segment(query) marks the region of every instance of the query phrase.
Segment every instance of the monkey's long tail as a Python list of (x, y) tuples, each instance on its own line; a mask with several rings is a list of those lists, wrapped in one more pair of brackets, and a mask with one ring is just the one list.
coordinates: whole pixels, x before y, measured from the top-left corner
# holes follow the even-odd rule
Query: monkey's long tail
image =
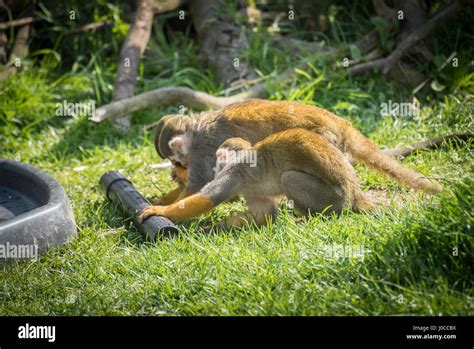
[(356, 130), (350, 130), (347, 145), (348, 151), (356, 161), (361, 162), (378, 171), (387, 175), (399, 183), (410, 187), (417, 190), (423, 190), (429, 193), (437, 193), (443, 190), (442, 185), (435, 181), (430, 180), (421, 174), (407, 168), (402, 165), (395, 160), (384, 154), (368, 139)]

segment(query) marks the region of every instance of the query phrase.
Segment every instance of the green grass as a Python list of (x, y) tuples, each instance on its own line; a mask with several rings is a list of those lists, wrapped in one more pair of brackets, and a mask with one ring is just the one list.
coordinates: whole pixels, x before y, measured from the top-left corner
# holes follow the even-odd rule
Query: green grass
[[(443, 183), (447, 189), (443, 195), (431, 197), (402, 188), (388, 179), (361, 166), (357, 170), (363, 190), (386, 190), (389, 202), (370, 215), (345, 212), (339, 217), (315, 217), (295, 224), (295, 215), (283, 204), (275, 224), (259, 228), (252, 226), (226, 232), (205, 232), (202, 228), (244, 208), (241, 203), (226, 204), (199, 219), (181, 224), (178, 237), (147, 243), (128, 220), (99, 193), (98, 178), (108, 170), (121, 170), (149, 199), (173, 187), (166, 171), (152, 170), (150, 165), (160, 161), (153, 148), (153, 130), (146, 131), (145, 127), (163, 115), (177, 112), (177, 106), (135, 114), (133, 128), (125, 134), (107, 123), (93, 124), (85, 116), (55, 117), (55, 105), (65, 99), (73, 103), (95, 99), (99, 105), (109, 100), (113, 84), (116, 55), (125, 31), (116, 7), (100, 1), (94, 13), (95, 19), (113, 18), (112, 37), (108, 34), (88, 34), (65, 43), (58, 37), (55, 45), (63, 61), (37, 56), (18, 74), (0, 87), (0, 151), (3, 158), (19, 158), (53, 175), (64, 187), (71, 201), (79, 230), (79, 236), (68, 245), (48, 252), (35, 261), (8, 264), (0, 268), (0, 315), (382, 315), (396, 314), (439, 315), (474, 314), (473, 259), (474, 247), (472, 203), (474, 194), (472, 144), (445, 146), (437, 150), (415, 154), (402, 161), (405, 165)], [(409, 92), (389, 80), (375, 75), (357, 79), (347, 76), (344, 70), (312, 58), (311, 67), (286, 84), (277, 81), (267, 86), (271, 99), (289, 99), (322, 106), (348, 119), (381, 147), (394, 147), (446, 133), (473, 131), (473, 85), (472, 48), (460, 45), (472, 38), (466, 33), (459, 38), (460, 67), (447, 69), (438, 78), (447, 88), (440, 93), (425, 88), (419, 96), (423, 111), (416, 117), (380, 116), (380, 104), (388, 101), (403, 102), (409, 100)], [(177, 84), (214, 93), (221, 92), (209, 73), (200, 69), (193, 40), (179, 33), (169, 42), (161, 30), (156, 30), (145, 56), (139, 91)], [(260, 30), (251, 36), (251, 49), (243, 55), (265, 75), (275, 74), (294, 64), (297, 58), (270, 45), (264, 48), (267, 32)], [(339, 39), (330, 35), (330, 40), (352, 40), (368, 30), (362, 25), (355, 32), (343, 25), (333, 28)], [(452, 48), (439, 45), (451, 31), (443, 30), (429, 42), (436, 55), (448, 57)], [(342, 245), (363, 250), (363, 257), (336, 258)], [(111, 14), (104, 15), (106, 6), (112, 6)], [(354, 16), (353, 12), (342, 11), (342, 16)], [(74, 69), (66, 69), (68, 60)]]

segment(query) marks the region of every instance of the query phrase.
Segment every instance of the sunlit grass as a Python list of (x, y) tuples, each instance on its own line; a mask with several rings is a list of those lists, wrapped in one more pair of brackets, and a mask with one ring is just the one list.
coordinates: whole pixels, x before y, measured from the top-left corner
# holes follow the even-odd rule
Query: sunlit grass
[[(35, 261), (4, 265), (0, 273), (0, 314), (7, 315), (375, 315), (399, 314), (448, 315), (474, 313), (472, 207), (474, 186), (472, 180), (472, 143), (445, 147), (429, 152), (420, 152), (402, 160), (405, 165), (443, 183), (447, 189), (442, 196), (433, 197), (413, 192), (362, 166), (356, 166), (363, 190), (385, 190), (388, 200), (377, 211), (367, 214), (344, 213), (337, 217), (315, 217), (299, 223), (283, 202), (276, 223), (263, 227), (248, 226), (240, 230), (206, 232), (203, 228), (245, 208), (241, 202), (226, 204), (199, 219), (181, 224), (178, 237), (147, 243), (119, 210), (111, 206), (98, 191), (98, 180), (107, 170), (118, 170), (125, 174), (147, 198), (157, 196), (173, 187), (166, 170), (153, 170), (150, 165), (160, 161), (153, 147), (153, 131), (143, 127), (158, 120), (160, 116), (179, 111), (177, 106), (136, 113), (131, 131), (123, 132), (113, 127), (109, 121), (94, 125), (86, 116), (64, 117), (55, 115), (55, 104), (65, 99), (75, 103), (94, 98), (99, 105), (110, 99), (114, 76), (116, 55), (120, 47), (118, 39), (103, 33), (61, 44), (62, 55), (69, 60), (77, 58), (74, 69), (67, 71), (60, 65), (31, 64), (0, 88), (0, 151), (3, 158), (19, 158), (56, 177), (69, 195), (79, 229), (78, 238), (67, 246), (48, 252)], [(394, 147), (446, 133), (473, 131), (472, 66), (443, 80), (448, 87), (444, 94), (426, 93), (420, 97), (422, 108), (420, 115), (412, 117), (380, 116), (380, 104), (389, 101), (406, 102), (411, 92), (382, 77), (350, 78), (343, 70), (316, 60), (309, 69), (284, 84), (276, 81), (267, 86), (271, 99), (291, 99), (324, 107), (348, 119), (381, 147)], [(145, 55), (138, 91), (172, 85), (181, 85), (217, 94), (221, 91), (207, 71), (199, 67), (193, 40), (180, 33), (170, 41), (157, 29)], [(244, 56), (265, 75), (283, 71), (298, 59), (265, 43), (267, 33), (261, 31), (251, 34), (251, 49)], [(351, 30), (343, 25), (336, 28), (341, 41), (366, 32), (361, 24), (354, 33), (340, 34)], [(123, 36), (124, 30), (115, 5), (111, 5), (115, 32)], [(341, 246), (362, 250), (364, 256), (341, 256)], [(102, 18), (105, 2), (101, 2), (95, 18)], [(88, 44), (94, 45), (88, 54), (84, 51)]]

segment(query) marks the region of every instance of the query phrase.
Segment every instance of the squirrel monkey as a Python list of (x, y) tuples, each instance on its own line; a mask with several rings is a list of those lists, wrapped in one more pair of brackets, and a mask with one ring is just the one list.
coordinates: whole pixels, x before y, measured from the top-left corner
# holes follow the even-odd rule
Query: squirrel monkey
[(171, 171), (171, 179), (178, 184), (178, 187), (162, 196), (158, 199), (151, 202), (154, 205), (167, 205), (175, 202), (183, 191), (188, 182), (188, 169), (177, 164), (175, 164)]
[[(439, 183), (429, 180), (424, 176), (403, 166), (395, 160), (384, 154), (368, 139), (353, 127), (349, 121), (343, 119), (324, 109), (295, 102), (259, 100), (257, 99), (233, 104), (218, 111), (203, 113), (196, 117), (177, 115), (164, 116), (157, 125), (155, 137), (155, 148), (160, 157), (169, 159), (175, 164), (188, 168), (188, 184), (178, 198), (182, 198), (197, 192), (213, 179), (213, 167), (216, 161), (216, 150), (228, 138), (238, 137), (254, 144), (274, 133), (295, 128), (302, 128), (316, 134), (353, 160), (364, 164), (389, 176), (396, 181), (415, 189), (421, 189), (430, 193), (440, 192), (443, 188)], [(287, 145), (283, 142), (282, 147), (293, 147), (293, 141)]]
[(216, 151), (215, 177), (197, 193), (182, 199), (168, 206), (148, 206), (140, 216), (141, 220), (153, 215), (165, 216), (173, 220), (182, 220), (192, 218), (211, 210), (215, 206), (238, 195), (243, 196), (249, 208), (248, 212), (230, 218), (225, 225), (239, 226), (246, 221), (252, 221), (258, 224), (264, 224), (276, 216), (279, 197), (284, 196), (293, 201), (295, 210), (303, 214), (340, 212), (346, 207), (355, 211), (370, 210), (374, 208), (366, 199), (359, 186), (354, 169), (342, 152), (322, 136), (304, 129), (290, 129), (269, 136), (253, 146), (247, 141), (241, 138), (229, 138)]

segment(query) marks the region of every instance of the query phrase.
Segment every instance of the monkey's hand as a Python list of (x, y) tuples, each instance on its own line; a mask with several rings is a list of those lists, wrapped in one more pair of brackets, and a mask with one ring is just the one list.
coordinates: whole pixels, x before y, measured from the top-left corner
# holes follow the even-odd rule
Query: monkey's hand
[(192, 218), (211, 210), (214, 206), (211, 200), (207, 197), (199, 193), (193, 195), (167, 206), (149, 206), (145, 208), (139, 216), (138, 219), (141, 223), (146, 218), (153, 215), (164, 216), (174, 221), (177, 220), (182, 220)]
[(159, 216), (165, 216), (165, 210), (168, 206), (159, 206), (153, 205), (145, 208), (139, 216), (137, 220), (141, 223), (147, 218), (154, 215)]

